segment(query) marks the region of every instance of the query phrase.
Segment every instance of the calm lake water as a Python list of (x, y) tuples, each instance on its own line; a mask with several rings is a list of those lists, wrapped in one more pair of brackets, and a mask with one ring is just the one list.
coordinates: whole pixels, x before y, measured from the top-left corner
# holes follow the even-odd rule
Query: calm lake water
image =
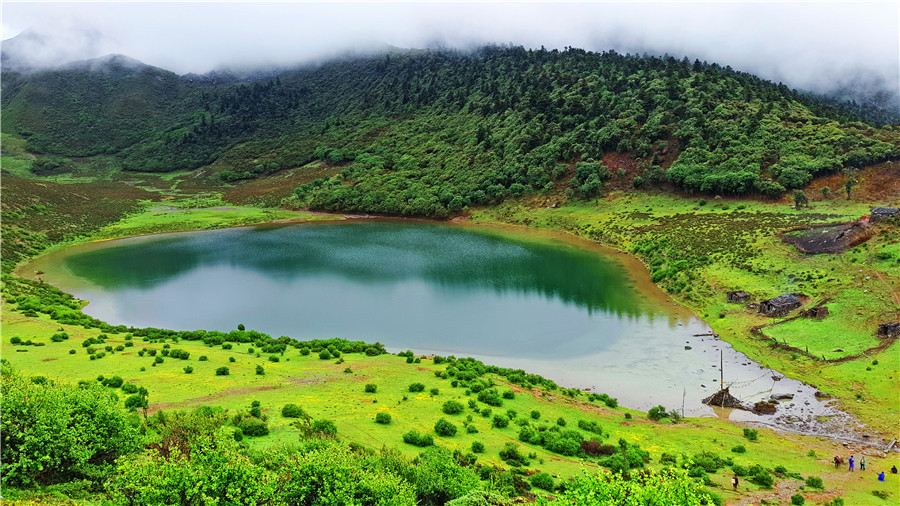
[(605, 391), (630, 407), (645, 409), (658, 404), (680, 408), (684, 399), (687, 416), (712, 415), (712, 410), (699, 402), (718, 388), (720, 349), (724, 355), (726, 379), (738, 383), (732, 391), (747, 400), (757, 400), (774, 391), (795, 392), (801, 385), (791, 380), (772, 381), (771, 374), (723, 342), (705, 334), (711, 331), (701, 320), (674, 304), (648, 281), (646, 270), (632, 258), (569, 240), (521, 232), (420, 223), (369, 221), (255, 227), (151, 236), (87, 245), (48, 255), (29, 267), (46, 271), (45, 279), (90, 302), (84, 312), (109, 323), (177, 329), (233, 330), (240, 323), (276, 337), (283, 335), (302, 340), (335, 337), (383, 342), (390, 350), (475, 357), (496, 365), (520, 368), (547, 376), (563, 385)]

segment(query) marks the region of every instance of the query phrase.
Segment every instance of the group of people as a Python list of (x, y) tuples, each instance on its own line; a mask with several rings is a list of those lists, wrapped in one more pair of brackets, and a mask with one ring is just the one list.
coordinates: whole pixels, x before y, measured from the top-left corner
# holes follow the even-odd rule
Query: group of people
[[(854, 472), (856, 462), (853, 455), (850, 455), (847, 461), (848, 463), (848, 469), (850, 472)], [(841, 456), (835, 455), (833, 461), (837, 470), (844, 462)], [(863, 455), (859, 463), (859, 467), (860, 471), (866, 471), (866, 459)], [(885, 473), (882, 472), (877, 473), (878, 481), (883, 482), (885, 481)], [(890, 470), (891, 474), (897, 474), (898, 470), (896, 466), (892, 466)]]
[[(843, 463), (843, 459), (835, 454), (833, 461), (834, 461), (836, 470)], [(851, 455), (848, 460), (849, 467), (849, 471), (854, 472), (855, 461), (854, 457)], [(731, 480), (734, 490), (736, 491), (739, 483), (739, 479), (737, 474), (736, 473)], [(860, 461), (860, 471), (866, 470), (866, 460), (864, 455)], [(877, 475), (878, 481), (885, 482), (885, 473), (880, 471)], [(889, 471), (893, 474), (898, 474), (898, 469), (894, 464)]]
[[(834, 464), (837, 470), (843, 463), (843, 459), (839, 456), (835, 455), (833, 459)], [(855, 470), (855, 460), (853, 455), (851, 455), (848, 460), (849, 467), (849, 471), (852, 472)], [(866, 460), (864, 455), (860, 462), (860, 470), (862, 471), (866, 470)]]

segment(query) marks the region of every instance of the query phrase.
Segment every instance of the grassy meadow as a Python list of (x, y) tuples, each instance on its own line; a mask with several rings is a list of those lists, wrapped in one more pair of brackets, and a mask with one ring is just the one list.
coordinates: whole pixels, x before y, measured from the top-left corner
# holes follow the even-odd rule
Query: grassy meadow
[[(109, 335), (104, 344), (114, 350), (92, 361), (83, 342), (101, 335), (100, 330), (59, 324), (46, 316), (26, 317), (13, 311), (8, 303), (2, 310), (2, 356), (24, 374), (65, 382), (89, 381), (116, 376), (149, 391), (149, 413), (191, 409), (205, 405), (225, 407), (231, 413), (248, 410), (253, 401), (259, 401), (270, 428), (269, 436), (244, 438), (252, 447), (261, 448), (295, 443), (300, 436), (293, 419), (281, 417), (281, 408), (288, 403), (298, 404), (313, 418), (333, 419), (343, 440), (378, 450), (383, 446), (398, 448), (412, 457), (423, 449), (403, 443), (402, 435), (413, 429), (433, 435), (436, 421), (444, 417), (460, 429), (453, 437), (435, 436), (435, 445), (470, 453), (473, 441), (483, 443), (485, 452), (477, 454), (480, 464), (503, 465), (498, 454), (508, 442), (521, 445), (520, 452), (530, 458), (526, 468), (545, 471), (561, 479), (597, 470), (597, 460), (563, 456), (518, 440), (519, 419), (534, 427), (555, 425), (563, 418), (567, 429), (580, 431), (587, 440), (596, 435), (577, 426), (580, 420), (599, 423), (603, 433), (599, 439), (606, 444), (615, 444), (620, 438), (649, 452), (649, 467), (659, 467), (663, 453), (686, 459), (707, 451), (733, 460), (733, 464), (747, 468), (757, 463), (769, 470), (783, 465), (787, 472), (775, 475), (777, 485), (771, 490), (743, 480), (739, 493), (730, 492), (730, 467), (708, 475), (708, 485), (728, 502), (774, 496), (783, 488), (798, 489), (812, 500), (870, 495), (880, 485), (874, 480), (849, 480), (845, 470), (836, 471), (829, 461), (834, 452), (847, 452), (826, 438), (804, 437), (760, 429), (758, 441), (748, 441), (738, 425), (717, 419), (649, 420), (644, 413), (620, 407), (614, 409), (584, 397), (539, 387), (525, 389), (489, 374), (501, 391), (514, 390), (514, 399), (504, 399), (501, 407), (489, 406), (476, 400), (477, 396), (434, 374), (446, 371), (447, 364), (435, 364), (433, 357), (417, 357), (419, 362), (407, 363), (406, 357), (388, 354), (371, 357), (360, 353), (342, 354), (341, 358), (322, 360), (315, 352), (304, 356), (293, 347), (279, 355), (250, 351), (254, 343), (233, 343), (230, 350), (196, 341), (147, 342), (123, 333)], [(159, 355), (166, 345), (189, 352), (189, 359), (164, 358), (161, 364), (148, 354), (153, 350)], [(869, 468), (874, 471), (900, 463), (896, 456), (885, 459), (870, 455)], [(791, 473), (823, 478), (824, 491), (807, 487)], [(493, 414), (506, 415), (510, 409), (517, 413), (507, 428), (492, 428)], [(450, 415), (442, 413), (443, 403), (453, 400), (466, 406), (462, 413)], [(10, 339), (16, 336), (44, 346), (12, 345)], [(377, 413), (389, 413), (392, 423), (384, 425), (374, 422)], [(425, 390), (417, 393), (408, 391), (410, 383), (424, 383)], [(70, 338), (56, 343), (49, 337), (64, 331)], [(477, 432), (468, 434), (464, 427), (469, 416)], [(215, 369), (228, 366), (229, 376), (216, 376)], [(376, 393), (365, 393), (365, 384), (376, 384)], [(734, 453), (731, 448), (744, 445), (746, 453)], [(122, 403), (128, 395), (116, 389)], [(484, 408), (491, 409), (491, 416), (481, 416)], [(257, 366), (263, 366), (264, 374), (256, 374)], [(475, 401), (476, 409), (469, 408), (469, 400)], [(190, 375), (183, 368), (192, 367)]]

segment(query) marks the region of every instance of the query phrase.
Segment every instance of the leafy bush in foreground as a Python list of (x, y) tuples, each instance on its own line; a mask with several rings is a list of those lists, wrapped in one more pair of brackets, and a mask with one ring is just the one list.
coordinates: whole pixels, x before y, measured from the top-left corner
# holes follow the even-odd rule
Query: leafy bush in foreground
[(576, 478), (566, 484), (565, 490), (559, 493), (553, 501), (539, 496), (537, 505), (564, 505), (619, 506), (625, 504), (641, 505), (648, 504), (690, 506), (697, 506), (721, 502), (699, 483), (689, 478), (684, 470), (669, 468), (658, 471), (644, 471), (627, 479), (619, 474), (607, 474), (603, 473)]
[(92, 385), (81, 387), (55, 383), (34, 383), (4, 365), (2, 371), (3, 415), (0, 424), (2, 435), (2, 472), (4, 485), (34, 485), (81, 477), (91, 469), (106, 470), (117, 456), (131, 452), (138, 448), (139, 438), (136, 420), (130, 420), (126, 412), (119, 408), (115, 395), (101, 387)]

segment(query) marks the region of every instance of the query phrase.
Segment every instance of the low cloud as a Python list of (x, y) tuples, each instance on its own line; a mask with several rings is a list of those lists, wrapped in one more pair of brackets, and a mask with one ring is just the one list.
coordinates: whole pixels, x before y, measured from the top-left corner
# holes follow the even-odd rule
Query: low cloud
[(890, 3), (491, 3), (352, 3), (250, 4), (222, 3), (20, 4), (3, 3), (3, 39), (29, 29), (38, 48), (26, 53), (33, 64), (48, 66), (117, 52), (179, 73), (201, 73), (225, 66), (289, 65), (327, 58), (348, 51), (371, 51), (388, 45), (407, 48), (440, 47), (470, 48), (490, 43), (511, 43), (533, 48), (579, 47), (591, 50), (672, 55), (715, 62), (804, 90), (827, 92), (850, 86), (882, 87), (895, 96), (900, 96), (900, 4)]

